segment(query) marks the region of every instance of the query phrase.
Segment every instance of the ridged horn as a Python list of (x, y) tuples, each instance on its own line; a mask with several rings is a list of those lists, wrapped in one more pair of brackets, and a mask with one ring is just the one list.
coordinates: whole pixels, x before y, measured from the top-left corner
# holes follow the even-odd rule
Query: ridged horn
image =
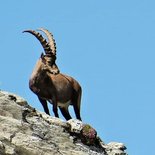
[(46, 40), (47, 39), (44, 39), (42, 35), (39, 33), (33, 30), (27, 30), (23, 31), (23, 33), (27, 32), (35, 36), (39, 41), (43, 47), (44, 50), (46, 54), (51, 54), (51, 49), (49, 45)]
[(48, 39), (48, 43), (51, 49), (53, 54), (56, 55), (56, 43), (54, 37), (53, 39), (53, 34), (46, 29), (42, 28), (37, 29), (45, 33)]

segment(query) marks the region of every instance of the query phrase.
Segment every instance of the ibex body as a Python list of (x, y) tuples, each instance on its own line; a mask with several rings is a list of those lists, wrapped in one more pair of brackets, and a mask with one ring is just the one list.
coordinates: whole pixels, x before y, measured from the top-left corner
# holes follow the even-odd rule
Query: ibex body
[(69, 105), (73, 105), (74, 109), (77, 119), (81, 120), (80, 111), (81, 96), (82, 90), (80, 85), (76, 80), (69, 76), (59, 73), (59, 69), (55, 63), (56, 57), (56, 49), (54, 40), (52, 36), (48, 31), (44, 29), (39, 29), (42, 31), (47, 35), (49, 42), (46, 41), (42, 36), (42, 35), (35, 31), (29, 30), (23, 32), (28, 32), (36, 36), (42, 45), (45, 51), (45, 55), (41, 53), (41, 56), (37, 62), (29, 81), (29, 86), (32, 91), (37, 95), (40, 101), (43, 106), (44, 110), (47, 114), (50, 114), (48, 109), (47, 102), (48, 101), (53, 104), (53, 111), (55, 115), (55, 117), (59, 117), (58, 112), (58, 106), (66, 120), (72, 119), (69, 113), (68, 108)]

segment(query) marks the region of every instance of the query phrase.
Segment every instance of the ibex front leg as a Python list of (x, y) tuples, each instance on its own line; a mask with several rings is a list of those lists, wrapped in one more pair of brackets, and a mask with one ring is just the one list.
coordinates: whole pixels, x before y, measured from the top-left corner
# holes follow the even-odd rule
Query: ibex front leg
[(46, 114), (50, 115), (49, 109), (48, 108), (47, 101), (39, 97), (38, 98), (42, 105)]
[(50, 103), (53, 104), (53, 110), (55, 117), (58, 117), (59, 118), (58, 112), (58, 108), (56, 99), (52, 99), (54, 100), (49, 100)]

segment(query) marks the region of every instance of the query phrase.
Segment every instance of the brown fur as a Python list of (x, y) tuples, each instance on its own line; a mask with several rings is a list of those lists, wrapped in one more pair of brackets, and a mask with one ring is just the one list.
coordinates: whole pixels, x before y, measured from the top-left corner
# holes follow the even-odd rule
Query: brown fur
[[(58, 107), (59, 107), (62, 113), (66, 120), (72, 119), (69, 113), (68, 108), (69, 105), (73, 105), (76, 116), (77, 119), (81, 120), (80, 111), (80, 107), (82, 90), (80, 85), (76, 80), (69, 76), (59, 73), (59, 69), (55, 63), (56, 58), (54, 54), (50, 54), (50, 51), (53, 51), (49, 49), (46, 51), (48, 44), (44, 38), (44, 43), (42, 44), (46, 44), (45, 55), (43, 53), (37, 62), (29, 81), (29, 86), (32, 91), (37, 95), (40, 101), (43, 106), (45, 112), (50, 115), (49, 110), (47, 105), (47, 101), (53, 104), (53, 110), (55, 117), (59, 117), (58, 112)], [(42, 43), (43, 38), (40, 34), (35, 32), (35, 31), (34, 31), (29, 30), (24, 32), (29, 32), (39, 38), (38, 40)]]

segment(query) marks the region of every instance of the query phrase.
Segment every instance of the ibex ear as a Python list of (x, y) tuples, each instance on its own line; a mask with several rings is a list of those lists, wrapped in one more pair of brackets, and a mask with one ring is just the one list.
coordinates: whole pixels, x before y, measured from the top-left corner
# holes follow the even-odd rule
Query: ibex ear
[(44, 58), (44, 54), (42, 52), (40, 58)]

